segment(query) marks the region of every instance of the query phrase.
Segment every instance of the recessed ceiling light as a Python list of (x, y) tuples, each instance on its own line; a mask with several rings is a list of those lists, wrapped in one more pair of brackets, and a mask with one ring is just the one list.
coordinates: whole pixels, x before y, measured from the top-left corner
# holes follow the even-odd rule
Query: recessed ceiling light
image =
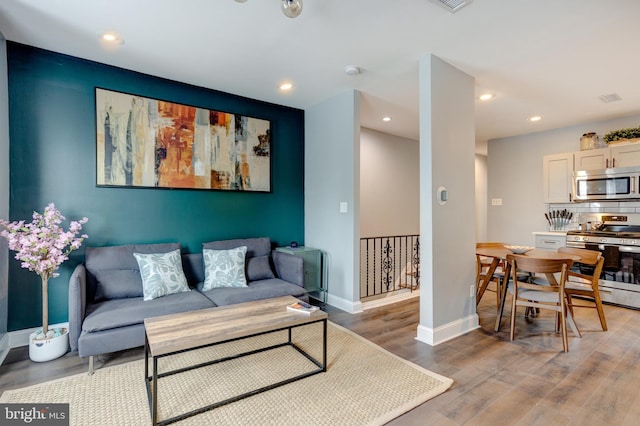
[(100, 37), (102, 41), (111, 44), (123, 44), (124, 40), (115, 33), (111, 32), (106, 32), (108, 33), (103, 33)]
[(494, 98), (494, 95), (490, 93), (486, 93), (481, 95), (480, 94), (479, 99), (482, 101), (486, 101), (490, 100)]
[(541, 120), (543, 118), (540, 116), (531, 116), (533, 117), (529, 117), (528, 120), (532, 122), (536, 122)]
[(280, 90), (285, 91), (291, 90), (293, 88), (293, 84), (289, 82), (284, 82), (286, 83), (283, 83), (279, 86)]
[(387, 122), (391, 121), (391, 117), (385, 116), (387, 117), (383, 117), (382, 120), (382, 121)]

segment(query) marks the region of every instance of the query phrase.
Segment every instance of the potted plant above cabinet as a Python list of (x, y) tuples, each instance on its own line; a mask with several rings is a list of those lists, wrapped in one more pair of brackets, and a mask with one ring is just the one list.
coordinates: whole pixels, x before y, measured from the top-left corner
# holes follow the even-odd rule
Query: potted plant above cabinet
[(606, 134), (603, 139), (606, 143), (627, 142), (636, 142), (640, 141), (640, 125), (639, 127), (622, 129), (612, 131)]

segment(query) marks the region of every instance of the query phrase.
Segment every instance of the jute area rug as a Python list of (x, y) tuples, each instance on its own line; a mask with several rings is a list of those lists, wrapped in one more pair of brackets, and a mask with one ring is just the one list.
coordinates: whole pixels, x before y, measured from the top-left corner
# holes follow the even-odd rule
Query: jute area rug
[[(441, 376), (400, 358), (342, 327), (329, 322), (328, 334), (327, 371), (174, 423), (180, 425), (375, 425), (384, 424), (448, 389), (452, 383), (451, 379)], [(144, 380), (144, 360), (121, 365), (99, 369), (91, 376), (80, 374), (25, 388), (4, 392), (0, 399), (4, 403), (70, 403), (70, 425), (151, 425), (150, 413)], [(159, 421), (316, 368), (311, 362), (294, 349), (288, 346), (158, 379)], [(159, 360), (159, 371), (167, 370), (253, 349), (277, 341), (286, 341), (286, 332), (278, 332), (245, 340), (176, 355)], [(312, 324), (294, 330), (294, 341), (321, 361), (322, 324)]]

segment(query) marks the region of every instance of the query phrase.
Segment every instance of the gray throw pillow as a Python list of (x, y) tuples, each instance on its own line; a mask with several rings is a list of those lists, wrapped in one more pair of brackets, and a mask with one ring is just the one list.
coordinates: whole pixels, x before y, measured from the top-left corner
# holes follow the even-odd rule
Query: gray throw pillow
[(271, 268), (270, 264), (269, 255), (260, 256), (247, 259), (246, 271), (247, 279), (250, 282), (259, 280), (275, 278), (275, 276)]
[(100, 270), (95, 272), (97, 283), (95, 298), (96, 301), (137, 297), (143, 296), (143, 289), (141, 277), (138, 270), (132, 270), (128, 269), (116, 270), (108, 269), (110, 270)]
[(214, 288), (225, 287), (247, 287), (245, 272), (245, 258), (247, 247), (243, 246), (227, 250), (223, 250), (203, 249), (203, 253), (205, 272), (205, 279), (203, 287), (203, 291), (207, 291)]
[(143, 299), (146, 301), (167, 295), (182, 292), (190, 291), (187, 281), (182, 268), (180, 249), (166, 253), (157, 253), (151, 254), (133, 253), (138, 263), (142, 280), (143, 294)]

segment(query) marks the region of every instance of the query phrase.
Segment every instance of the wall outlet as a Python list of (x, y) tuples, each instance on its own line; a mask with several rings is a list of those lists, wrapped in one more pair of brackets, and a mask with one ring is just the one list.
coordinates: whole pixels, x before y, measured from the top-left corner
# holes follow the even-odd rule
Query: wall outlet
[(473, 285), (470, 285), (470, 290), (469, 297), (471, 298), (475, 297), (476, 294), (475, 289), (475, 284), (471, 284)]

